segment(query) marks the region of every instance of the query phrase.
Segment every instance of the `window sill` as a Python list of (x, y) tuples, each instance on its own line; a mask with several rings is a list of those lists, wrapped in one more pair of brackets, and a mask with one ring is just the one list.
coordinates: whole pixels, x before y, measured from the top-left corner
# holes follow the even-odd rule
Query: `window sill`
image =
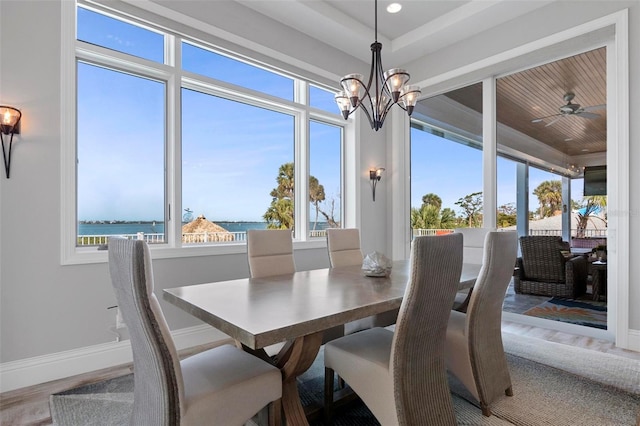
[[(165, 245), (150, 245), (152, 259), (184, 258), (236, 254), (246, 254), (246, 243), (240, 243), (209, 245), (199, 245), (185, 246), (178, 248)], [(83, 248), (74, 248), (68, 256), (62, 256), (61, 265), (72, 265), (106, 263), (108, 262), (108, 250), (98, 250), (95, 246)], [(295, 250), (306, 250), (311, 249), (326, 248), (326, 239), (322, 238), (318, 238), (306, 241), (294, 241), (293, 246)]]

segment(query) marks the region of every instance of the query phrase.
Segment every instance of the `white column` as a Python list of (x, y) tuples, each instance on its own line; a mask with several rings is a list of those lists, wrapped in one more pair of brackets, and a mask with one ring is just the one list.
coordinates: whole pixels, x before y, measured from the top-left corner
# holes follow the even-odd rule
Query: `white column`
[(571, 179), (563, 176), (561, 180), (562, 182), (562, 205), (563, 203), (561, 224), (562, 230), (562, 239), (565, 241), (571, 242), (571, 217), (572, 213), (571, 208)]
[(387, 229), (391, 230), (387, 245), (390, 256), (393, 260), (407, 259), (409, 257), (411, 240), (410, 203), (410, 119), (405, 111), (400, 108), (394, 107), (390, 112), (391, 116), (386, 119), (393, 126), (387, 134), (391, 142), (387, 147), (387, 178), (391, 189), (389, 193), (387, 208)]
[(518, 162), (516, 168), (517, 178), (516, 176), (517, 199), (516, 203), (517, 217), (517, 224), (516, 222), (518, 236), (523, 236), (528, 235), (529, 229), (529, 223), (528, 219), (529, 215), (529, 199), (528, 195), (529, 191), (529, 183), (528, 164)]
[(496, 85), (495, 78), (491, 77), (483, 80), (482, 84), (483, 104), (482, 120), (483, 138), (483, 227), (488, 228), (495, 228), (497, 223), (497, 136), (496, 113)]

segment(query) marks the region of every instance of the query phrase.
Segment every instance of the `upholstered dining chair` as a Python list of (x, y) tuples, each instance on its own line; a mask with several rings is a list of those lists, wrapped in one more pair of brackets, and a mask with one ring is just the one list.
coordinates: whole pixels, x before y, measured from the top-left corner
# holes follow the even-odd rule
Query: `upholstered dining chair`
[(256, 278), (294, 273), (296, 270), (293, 254), (292, 231), (288, 229), (281, 230), (247, 230), (247, 252), (250, 274), (252, 278)]
[(358, 228), (326, 228), (327, 241), (327, 245), (331, 267), (335, 267), (355, 265), (361, 265), (363, 261), (363, 257), (360, 246), (360, 236)]
[(485, 238), (488, 232), (495, 231), (495, 228), (455, 228), (454, 232), (463, 234), (463, 263), (467, 263), (482, 264), (484, 253), (484, 248)]
[[(250, 274), (252, 278), (260, 278), (278, 275), (291, 274), (297, 271), (296, 270), (293, 254), (292, 231), (288, 229), (279, 230), (271, 229), (266, 230), (247, 230), (247, 252)], [(285, 356), (283, 349), (288, 342), (283, 342), (265, 347), (264, 350), (268, 357), (274, 358), (279, 355)]]
[[(482, 265), (485, 238), (488, 232), (495, 231), (495, 228), (455, 228), (454, 232), (463, 234), (463, 263)], [(471, 293), (473, 288), (469, 288), (458, 291), (454, 304), (454, 309), (463, 312), (467, 309)]]
[(280, 370), (267, 363), (230, 345), (224, 345), (204, 351), (180, 361), (169, 329), (154, 291), (154, 283), (149, 248), (144, 241), (119, 238), (110, 238), (108, 246), (109, 270), (118, 305), (129, 330), (133, 355), (134, 381), (134, 401), (130, 424), (135, 425), (242, 425), (264, 407), (269, 405), (269, 425), (281, 425), (281, 403), (282, 387)]
[(452, 311), (450, 316), (446, 334), (446, 360), (448, 370), (459, 379), (480, 404), (484, 416), (491, 416), (490, 405), (502, 395), (513, 395), (509, 371), (502, 343), (501, 330), (502, 307), (506, 291), (513, 274), (513, 270), (517, 253), (517, 234), (513, 232), (490, 232), (485, 236), (483, 263), (470, 297), (467, 313)]
[[(358, 228), (326, 228), (327, 241), (327, 245), (331, 267), (350, 266), (361, 266), (363, 261), (363, 256), (361, 251), (360, 234)], [(397, 317), (398, 309), (372, 316), (344, 324), (344, 334), (351, 334), (355, 332), (375, 327), (383, 327), (391, 325), (395, 323)]]
[(455, 425), (456, 421), (447, 379), (444, 355), (444, 342), (448, 317), (459, 282), (462, 266), (462, 237), (459, 233), (450, 235), (416, 237), (412, 243), (409, 279), (394, 331), (383, 328), (375, 328), (342, 337), (326, 344), (324, 351), (325, 373), (325, 411), (330, 425), (333, 402), (333, 390), (334, 372), (341, 376), (360, 397), (382, 425)]

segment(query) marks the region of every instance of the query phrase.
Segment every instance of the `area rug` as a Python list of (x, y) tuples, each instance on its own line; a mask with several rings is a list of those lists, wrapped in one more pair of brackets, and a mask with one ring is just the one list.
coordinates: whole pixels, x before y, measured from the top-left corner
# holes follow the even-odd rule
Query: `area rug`
[[(640, 420), (640, 362), (616, 356), (520, 336), (510, 336), (505, 339), (505, 347), (508, 352), (516, 352), (523, 356), (507, 354), (514, 392), (514, 397), (504, 397), (492, 406), (493, 415), (488, 418), (483, 416), (470, 395), (455, 378), (449, 377), (456, 417), (459, 425), (498, 426), (509, 425), (528, 426), (557, 425), (614, 426), (637, 425)], [(75, 389), (51, 396), (50, 402), (53, 424), (59, 426), (126, 425), (132, 405), (133, 393), (133, 376), (129, 375)], [(299, 390), (304, 404), (321, 403), (323, 396), (323, 361), (321, 352), (309, 371), (299, 378)], [(364, 404), (359, 402), (338, 413), (335, 419), (335, 426), (374, 426), (379, 424)], [(576, 371), (570, 372), (537, 362), (553, 360), (553, 351), (559, 352), (559, 365), (563, 359), (575, 359), (574, 363), (568, 367)], [(314, 421), (311, 426), (322, 426), (322, 421)], [(611, 383), (606, 383), (610, 376), (618, 377)], [(534, 360), (525, 358), (530, 351)], [(600, 372), (600, 376), (589, 373), (596, 370)]]
[(607, 329), (607, 311), (606, 302), (566, 299), (554, 297), (550, 300), (544, 302), (522, 313), (525, 315), (557, 321), (602, 329)]

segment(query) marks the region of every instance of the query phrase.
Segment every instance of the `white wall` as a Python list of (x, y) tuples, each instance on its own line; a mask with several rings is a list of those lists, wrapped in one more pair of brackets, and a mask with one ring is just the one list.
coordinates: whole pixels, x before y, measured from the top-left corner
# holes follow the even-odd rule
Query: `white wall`
[[(0, 329), (1, 341), (0, 362), (4, 363), (113, 341), (114, 337), (107, 328), (114, 324), (114, 313), (106, 308), (117, 303), (113, 294), (106, 264), (60, 266), (60, 213), (61, 205), (60, 148), (62, 144), (60, 117), (60, 1), (4, 1), (0, 1), (0, 49), (2, 56), (0, 67), (0, 102), (15, 106), (23, 110), (22, 132), (14, 146), (11, 179), (0, 178), (0, 254)], [(154, 265), (157, 292), (161, 298), (161, 289), (181, 285), (249, 276), (245, 253), (234, 255), (155, 260)], [(304, 45), (305, 39), (317, 67), (344, 74), (348, 71), (330, 69), (334, 67), (365, 65), (327, 46), (321, 46), (305, 37), (283, 33), (281, 28), (271, 36), (298, 40), (297, 45)], [(311, 269), (329, 266), (325, 247), (296, 251), (296, 262), (299, 269)], [(165, 302), (161, 302), (171, 328), (176, 329), (197, 325), (198, 321)], [(364, 235), (363, 250), (382, 250), (385, 244), (384, 237)], [(367, 214), (367, 226), (376, 226), (375, 215), (384, 215), (384, 209), (380, 208), (379, 213)], [(368, 180), (361, 179), (363, 203), (369, 203), (367, 196)], [(376, 163), (383, 161), (384, 148), (376, 148)], [(253, 37), (264, 37), (259, 27)], [(383, 138), (375, 141), (382, 146)], [(376, 202), (382, 208), (384, 200)]]
[[(60, 154), (61, 138), (59, 105), (60, 93), (60, 1), (2, 1), (0, 8), (0, 103), (18, 106), (24, 113), (22, 132), (14, 148), (11, 179), (0, 178), (0, 364), (111, 342), (114, 337), (106, 329), (114, 323), (114, 313), (105, 309), (115, 303), (106, 264), (60, 266)], [(531, 14), (518, 22), (495, 28), (467, 42), (458, 44), (408, 66), (417, 81), (536, 38), (617, 10), (621, 4), (610, 2), (569, 2), (559, 2)], [(367, 170), (374, 165), (391, 168), (385, 159), (387, 135), (383, 132), (373, 133), (365, 121), (359, 128), (362, 145), (359, 150), (360, 174), (359, 207), (364, 251), (388, 251), (387, 212), (393, 210), (390, 180), (384, 178), (379, 184), (375, 204), (371, 199)], [(157, 291), (179, 285), (248, 276), (245, 254), (159, 260), (154, 262)], [(287, 55), (296, 55), (335, 75), (345, 74), (361, 63), (333, 49), (275, 25), (268, 31), (261, 27), (254, 31), (247, 25), (231, 26), (257, 42), (262, 38), (287, 50)], [(629, 164), (640, 164), (640, 122), (632, 118), (640, 116), (640, 11), (638, 2), (625, 2), (630, 8), (631, 142)], [(640, 235), (640, 172), (631, 166), (631, 200), (630, 217), (632, 235)], [(296, 262), (301, 270), (328, 266), (326, 249), (318, 248), (296, 252)], [(193, 326), (199, 323), (177, 309), (161, 302), (172, 330)], [(640, 285), (635, 279), (630, 290), (630, 306), (640, 306)], [(631, 328), (640, 329), (640, 312), (631, 308)], [(640, 277), (640, 264), (632, 261), (630, 277)], [(640, 239), (631, 239), (631, 253), (640, 253)], [(217, 10), (219, 20), (225, 20), (224, 14)]]

